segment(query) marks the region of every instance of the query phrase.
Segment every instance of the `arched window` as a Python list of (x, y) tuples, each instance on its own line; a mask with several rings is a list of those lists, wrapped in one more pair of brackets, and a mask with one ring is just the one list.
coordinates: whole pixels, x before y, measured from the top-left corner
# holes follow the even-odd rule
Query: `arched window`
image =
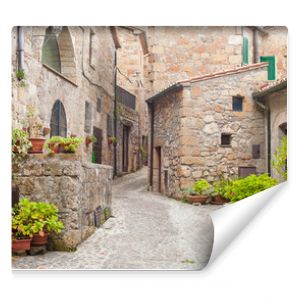
[(48, 27), (46, 30), (46, 33), (43, 45), (42, 52), (42, 63), (52, 68), (58, 72), (61, 72), (61, 64), (60, 53), (57, 39), (52, 29), (52, 27)]
[(65, 111), (64, 107), (61, 101), (57, 100), (54, 104), (52, 110), (52, 112), (50, 126), (51, 129), (50, 136), (59, 136), (66, 137), (67, 135), (67, 123)]

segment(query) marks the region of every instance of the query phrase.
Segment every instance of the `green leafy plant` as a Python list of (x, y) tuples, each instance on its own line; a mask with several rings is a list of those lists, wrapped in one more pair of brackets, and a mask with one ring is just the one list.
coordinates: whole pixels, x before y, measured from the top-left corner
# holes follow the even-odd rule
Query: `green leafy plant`
[(225, 196), (232, 183), (232, 180), (223, 178), (220, 178), (220, 179), (214, 182), (213, 185), (213, 190), (211, 194), (211, 196), (215, 196), (219, 195), (225, 198), (226, 198)]
[(26, 116), (21, 122), (25, 129), (28, 133), (29, 134), (29, 138), (43, 136), (43, 126), (41, 122), (37, 115), (36, 109), (33, 104), (28, 104), (26, 110)]
[(56, 206), (52, 204), (43, 202), (33, 202), (26, 198), (21, 198), (19, 203), (14, 206), (12, 214), (12, 231), (13, 237), (17, 239), (20, 238), (31, 237), (35, 234), (45, 235), (43, 234), (52, 232), (60, 233), (64, 226), (62, 222), (58, 220), (59, 216), (58, 210)]
[(19, 69), (21, 70), (17, 70), (16, 73), (16, 78), (19, 80), (17, 81), (21, 81), (25, 79), (25, 73), (23, 69)]
[(64, 150), (64, 152), (69, 153), (75, 153), (79, 146), (82, 142), (82, 139), (78, 137), (65, 137), (67, 138), (63, 138), (62, 143), (63, 144), (61, 144)]
[(97, 138), (93, 135), (88, 135), (87, 137), (86, 135), (85, 142), (87, 146), (91, 143), (96, 143), (97, 142)]
[(251, 175), (241, 179), (233, 180), (231, 183), (227, 188), (225, 193), (224, 194), (225, 198), (229, 199), (231, 201), (229, 202), (234, 202), (238, 201), (274, 186), (278, 183), (277, 180), (271, 177), (267, 174), (263, 174), (261, 175)]
[(14, 128), (12, 131), (12, 159), (13, 163), (18, 164), (26, 158), (28, 154), (28, 151), (32, 146), (31, 142), (29, 141), (29, 137), (28, 133), (20, 129)]
[(55, 148), (56, 148), (62, 145), (64, 141), (64, 138), (60, 136), (53, 136), (47, 140), (44, 145), (44, 148), (49, 152), (47, 153), (51, 154), (55, 153)]
[(112, 144), (116, 143), (117, 140), (115, 136), (109, 136), (108, 139), (109, 143), (113, 143)]
[(209, 188), (212, 186), (204, 179), (202, 179), (196, 182), (195, 183), (192, 187), (192, 189), (197, 193), (195, 194), (202, 195), (208, 195), (210, 191)]
[(276, 148), (273, 158), (271, 162), (274, 169), (277, 175), (281, 176), (284, 180), (287, 180), (287, 136), (284, 136), (281, 140), (281, 141), (280, 145)]

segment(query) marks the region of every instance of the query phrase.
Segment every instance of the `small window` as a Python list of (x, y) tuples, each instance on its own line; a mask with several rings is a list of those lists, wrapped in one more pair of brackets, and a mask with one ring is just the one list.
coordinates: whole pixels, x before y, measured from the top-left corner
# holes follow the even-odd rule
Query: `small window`
[(85, 117), (84, 130), (86, 134), (87, 132), (87, 134), (91, 133), (92, 117), (92, 108), (91, 104), (87, 101), (85, 103)]
[(260, 56), (260, 61), (263, 62), (267, 62), (269, 63), (268, 68), (268, 80), (275, 80), (276, 78), (276, 60), (275, 56), (262, 56), (261, 58)]
[(259, 159), (260, 157), (260, 145), (252, 145), (252, 158), (255, 159)]
[(236, 97), (233, 97), (232, 102), (232, 109), (233, 111), (237, 111), (239, 112), (243, 111), (243, 97), (238, 96), (234, 96)]
[(226, 146), (230, 146), (231, 144), (231, 134), (227, 134), (223, 133), (221, 136), (221, 145)]
[(93, 143), (92, 156), (92, 163), (101, 164), (102, 162), (102, 130), (96, 127), (93, 127), (93, 134), (96, 138), (97, 139), (95, 143)]
[(238, 176), (242, 178), (246, 177), (253, 174), (256, 174), (256, 167), (239, 167), (238, 172)]
[(100, 97), (97, 97), (97, 105), (96, 106), (97, 112), (101, 112), (101, 110), (102, 102)]
[(249, 52), (248, 39), (247, 37), (243, 37), (243, 64), (248, 64), (249, 62)]

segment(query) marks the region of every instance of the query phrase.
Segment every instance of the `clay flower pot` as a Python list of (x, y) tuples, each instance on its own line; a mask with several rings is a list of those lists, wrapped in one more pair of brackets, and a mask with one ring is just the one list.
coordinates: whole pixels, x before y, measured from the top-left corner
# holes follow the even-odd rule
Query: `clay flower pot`
[(25, 238), (27, 239), (13, 239), (12, 242), (12, 251), (15, 253), (22, 252), (26, 252), (24, 251), (30, 250), (31, 239), (29, 238)]
[(190, 204), (197, 203), (203, 204), (207, 203), (210, 197), (205, 195), (189, 195), (187, 196), (187, 200)]
[(29, 138), (29, 139), (32, 144), (32, 148), (27, 152), (32, 153), (43, 153), (43, 147), (45, 142), (45, 138), (40, 137), (38, 138)]
[(44, 233), (43, 235), (38, 234), (34, 234), (31, 242), (31, 246), (43, 246), (47, 244), (48, 242), (48, 235), (49, 235), (48, 233)]
[(223, 205), (225, 203), (229, 202), (229, 200), (225, 198), (220, 195), (216, 195), (211, 202), (211, 204), (218, 205)]

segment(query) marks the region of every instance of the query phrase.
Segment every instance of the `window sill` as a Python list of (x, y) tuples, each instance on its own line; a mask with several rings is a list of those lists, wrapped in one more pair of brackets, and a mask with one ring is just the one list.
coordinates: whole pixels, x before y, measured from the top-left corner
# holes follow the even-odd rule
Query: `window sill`
[(223, 148), (232, 148), (232, 146), (230, 145), (226, 145), (220, 144), (219, 146)]
[(67, 81), (73, 85), (77, 87), (78, 87), (78, 84), (72, 80), (68, 78), (62, 74), (46, 64), (42, 64), (43, 66), (44, 67), (60, 77)]

